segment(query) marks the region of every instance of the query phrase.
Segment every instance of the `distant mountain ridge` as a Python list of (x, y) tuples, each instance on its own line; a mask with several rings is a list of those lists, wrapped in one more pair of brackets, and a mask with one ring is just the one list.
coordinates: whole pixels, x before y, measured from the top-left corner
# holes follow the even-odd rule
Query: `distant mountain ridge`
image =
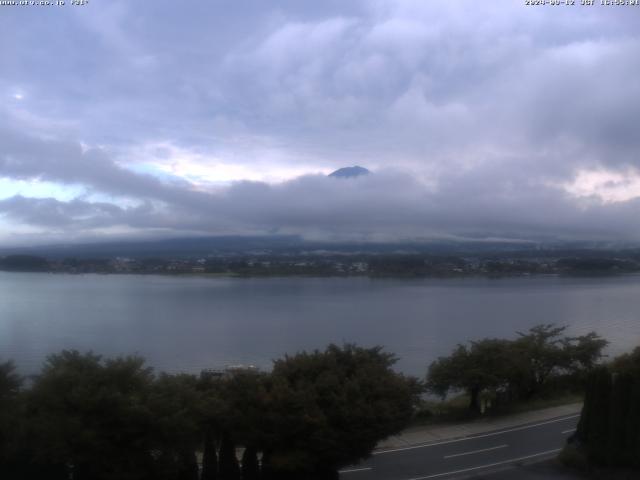
[(352, 178), (372, 173), (367, 169), (360, 166), (356, 165), (354, 166), (341, 168), (335, 171), (328, 175), (329, 177), (340, 178)]
[(104, 242), (13, 247), (0, 247), (0, 257), (12, 255), (34, 255), (53, 259), (76, 258), (113, 258), (120, 257), (143, 258), (187, 258), (216, 256), (279, 255), (366, 254), (415, 254), (446, 255), (502, 255), (507, 253), (538, 257), (549, 256), (575, 257), (578, 253), (588, 256), (602, 256), (602, 252), (629, 252), (633, 249), (640, 262), (640, 245), (615, 245), (586, 242), (519, 242), (471, 240), (463, 241), (429, 239), (417, 240), (399, 240), (386, 242), (364, 241), (335, 241), (309, 240), (297, 235), (262, 235), (252, 236), (230, 235), (139, 240), (108, 241)]

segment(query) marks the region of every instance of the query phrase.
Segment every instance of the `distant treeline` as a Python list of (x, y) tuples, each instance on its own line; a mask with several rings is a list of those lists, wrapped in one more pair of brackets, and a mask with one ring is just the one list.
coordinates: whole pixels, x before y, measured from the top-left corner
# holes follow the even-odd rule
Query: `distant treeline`
[(359, 276), (382, 277), (443, 277), (477, 275), (494, 276), (549, 274), (580, 275), (609, 274), (640, 272), (640, 258), (635, 251), (625, 256), (595, 256), (591, 253), (567, 257), (550, 257), (546, 255), (538, 257), (501, 255), (461, 257), (447, 255), (405, 254), (364, 254), (252, 255), (231, 255), (200, 258), (93, 258), (80, 258), (52, 259), (29, 255), (11, 255), (0, 258), (0, 270), (35, 272), (92, 273), (185, 274), (201, 274), (251, 276)]
[(51, 266), (49, 261), (42, 257), (27, 255), (12, 255), (4, 257), (0, 257), (0, 270), (23, 272), (42, 272), (50, 270)]
[(177, 374), (154, 374), (139, 357), (104, 359), (94, 354), (65, 351), (49, 357), (38, 376), (25, 380), (16, 374), (12, 362), (0, 364), (0, 477), (4, 480), (165, 480), (336, 479), (337, 469), (367, 456), (380, 440), (403, 429), (411, 419), (420, 389), (418, 382), (390, 370), (395, 358), (378, 348), (365, 349), (350, 345), (340, 347), (331, 345), (326, 350), (287, 356), (276, 361), (270, 374), (247, 368), (221, 372), (204, 371), (199, 375)]

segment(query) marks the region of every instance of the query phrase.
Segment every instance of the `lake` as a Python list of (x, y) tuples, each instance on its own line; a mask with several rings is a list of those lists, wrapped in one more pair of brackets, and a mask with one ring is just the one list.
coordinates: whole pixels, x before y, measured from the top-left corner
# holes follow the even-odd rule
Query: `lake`
[(91, 350), (106, 355), (139, 353), (157, 370), (197, 372), (201, 369), (248, 363), (268, 369), (273, 358), (305, 349), (321, 348), (330, 343), (355, 342), (363, 346), (381, 345), (400, 356), (397, 370), (423, 376), (430, 361), (449, 352), (456, 343), (486, 337), (510, 337), (540, 322), (567, 325), (569, 334), (581, 334), (594, 330), (612, 342), (608, 353), (616, 354), (640, 344), (640, 276), (585, 278), (538, 277), (491, 279), (482, 278), (405, 280), (395, 279), (340, 278), (223, 278), (117, 275), (76, 275), (0, 272), (0, 359), (14, 359), (22, 373), (36, 372), (48, 354), (67, 349)]

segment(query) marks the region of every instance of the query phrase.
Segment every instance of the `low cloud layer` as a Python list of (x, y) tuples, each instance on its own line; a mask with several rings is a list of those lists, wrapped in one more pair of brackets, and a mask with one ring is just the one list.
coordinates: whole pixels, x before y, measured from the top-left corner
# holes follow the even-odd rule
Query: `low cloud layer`
[[(372, 240), (450, 237), (640, 241), (640, 230), (635, 224), (640, 193), (638, 117), (640, 113), (639, 9), (627, 7), (530, 8), (508, 1), (480, 5), (469, 1), (432, 2), (402, 1), (350, 2), (183, 2), (98, 2), (83, 8), (48, 9), (4, 7), (0, 21), (0, 40), (23, 48), (5, 50), (0, 62), (0, 242), (6, 244), (113, 237), (218, 234), (296, 233), (315, 238)], [(375, 174), (350, 180), (326, 178), (331, 170), (356, 163), (370, 168)]]

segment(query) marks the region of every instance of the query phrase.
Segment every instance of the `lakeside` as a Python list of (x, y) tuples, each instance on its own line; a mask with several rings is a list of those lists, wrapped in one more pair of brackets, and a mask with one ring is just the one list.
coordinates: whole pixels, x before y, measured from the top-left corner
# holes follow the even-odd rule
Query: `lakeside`
[(14, 255), (0, 256), (0, 271), (15, 272), (36, 272), (82, 274), (86, 273), (111, 274), (203, 275), (210, 277), (322, 277), (417, 278), (459, 278), (472, 277), (495, 278), (538, 276), (573, 276), (596, 277), (640, 273), (640, 259), (635, 252), (622, 256), (610, 255), (594, 256), (583, 252), (570, 256), (514, 256), (505, 254), (486, 256), (468, 256), (409, 254), (359, 255), (234, 255), (176, 258), (116, 257), (94, 258), (50, 258), (32, 255)]

